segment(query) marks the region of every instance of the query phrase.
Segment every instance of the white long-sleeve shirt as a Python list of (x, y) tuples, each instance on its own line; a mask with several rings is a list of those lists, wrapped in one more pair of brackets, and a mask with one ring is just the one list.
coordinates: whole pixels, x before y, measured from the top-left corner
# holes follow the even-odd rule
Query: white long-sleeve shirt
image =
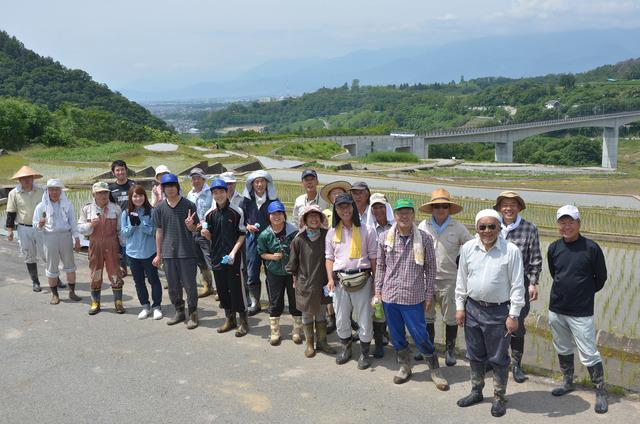
[(465, 243), (461, 249), (455, 292), (456, 309), (463, 311), (465, 307), (465, 302), (468, 296), (474, 300), (494, 303), (501, 303), (510, 301), (510, 315), (518, 316), (525, 303), (524, 296), (524, 283), (522, 257), (518, 247), (499, 236), (495, 244), (487, 251), (478, 237)]
[(46, 223), (41, 229), (39, 226), (39, 221), (46, 209), (46, 206), (44, 202), (40, 202), (35, 208), (33, 216), (33, 225), (36, 230), (53, 233), (54, 232), (63, 232), (70, 231), (74, 239), (78, 239), (80, 235), (77, 226), (74, 208), (70, 203), (64, 208), (61, 207), (61, 202), (51, 203), (53, 214), (49, 214), (45, 217)]

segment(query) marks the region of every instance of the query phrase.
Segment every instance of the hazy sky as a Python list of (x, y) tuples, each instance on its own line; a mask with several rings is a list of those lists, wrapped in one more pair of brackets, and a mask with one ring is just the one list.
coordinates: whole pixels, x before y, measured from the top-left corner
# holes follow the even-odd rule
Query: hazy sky
[(106, 1), (78, 0), (0, 0), (0, 28), (17, 37), (29, 48), (43, 55), (52, 57), (69, 67), (85, 69), (97, 80), (115, 88), (150, 87), (159, 82), (171, 86), (178, 86), (206, 80), (223, 80), (251, 67), (272, 60), (287, 58), (340, 56), (355, 50), (411, 45), (440, 45), (451, 41), (500, 34), (529, 33), (595, 28), (623, 28), (640, 27), (640, 1), (578, 0), (447, 0), (326, 0), (318, 1), (296, 0), (238, 0), (232, 1), (178, 0), (112, 0)]

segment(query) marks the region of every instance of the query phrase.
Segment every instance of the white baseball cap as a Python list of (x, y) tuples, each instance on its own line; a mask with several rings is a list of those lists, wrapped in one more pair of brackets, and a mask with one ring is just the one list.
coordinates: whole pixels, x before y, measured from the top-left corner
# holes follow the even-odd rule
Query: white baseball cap
[(569, 216), (575, 220), (580, 220), (580, 214), (578, 208), (573, 205), (566, 205), (564, 206), (563, 206), (557, 210), (557, 220), (564, 216)]
[(219, 178), (223, 179), (226, 183), (235, 183), (238, 181), (237, 180), (233, 172), (229, 171), (225, 172), (224, 172), (219, 175)]
[(159, 165), (155, 170), (155, 175), (158, 176), (159, 174), (166, 173), (170, 173), (170, 172), (169, 168), (165, 165)]
[(49, 179), (47, 182), (46, 187), (49, 188), (58, 188), (63, 189), (64, 187), (63, 183), (60, 180), (56, 179)]

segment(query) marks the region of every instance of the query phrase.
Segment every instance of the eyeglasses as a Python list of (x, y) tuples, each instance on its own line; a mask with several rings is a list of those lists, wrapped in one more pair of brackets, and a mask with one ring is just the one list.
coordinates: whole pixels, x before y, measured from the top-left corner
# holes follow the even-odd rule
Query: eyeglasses
[(449, 205), (447, 204), (439, 204), (435, 205), (432, 205), (433, 209), (449, 209)]
[(498, 227), (497, 226), (496, 224), (492, 224), (486, 225), (482, 224), (477, 226), (479, 231), (484, 231), (487, 229), (492, 230), (494, 230)]

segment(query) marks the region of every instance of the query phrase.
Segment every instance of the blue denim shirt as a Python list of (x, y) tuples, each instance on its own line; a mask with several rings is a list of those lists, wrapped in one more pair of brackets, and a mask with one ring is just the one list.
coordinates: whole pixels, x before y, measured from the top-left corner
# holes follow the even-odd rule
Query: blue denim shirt
[(143, 208), (138, 208), (136, 211), (139, 215), (141, 222), (139, 226), (132, 226), (129, 219), (129, 214), (127, 210), (122, 212), (121, 221), (121, 236), (126, 239), (126, 254), (131, 257), (137, 259), (148, 259), (156, 253), (156, 246), (155, 237), (156, 227), (154, 226), (150, 215), (146, 215)]
[(187, 195), (187, 199), (194, 203), (196, 206), (196, 212), (200, 221), (203, 222), (205, 221), (206, 213), (212, 206), (213, 197), (211, 192), (209, 186), (205, 183), (201, 191), (196, 193), (192, 189)]

